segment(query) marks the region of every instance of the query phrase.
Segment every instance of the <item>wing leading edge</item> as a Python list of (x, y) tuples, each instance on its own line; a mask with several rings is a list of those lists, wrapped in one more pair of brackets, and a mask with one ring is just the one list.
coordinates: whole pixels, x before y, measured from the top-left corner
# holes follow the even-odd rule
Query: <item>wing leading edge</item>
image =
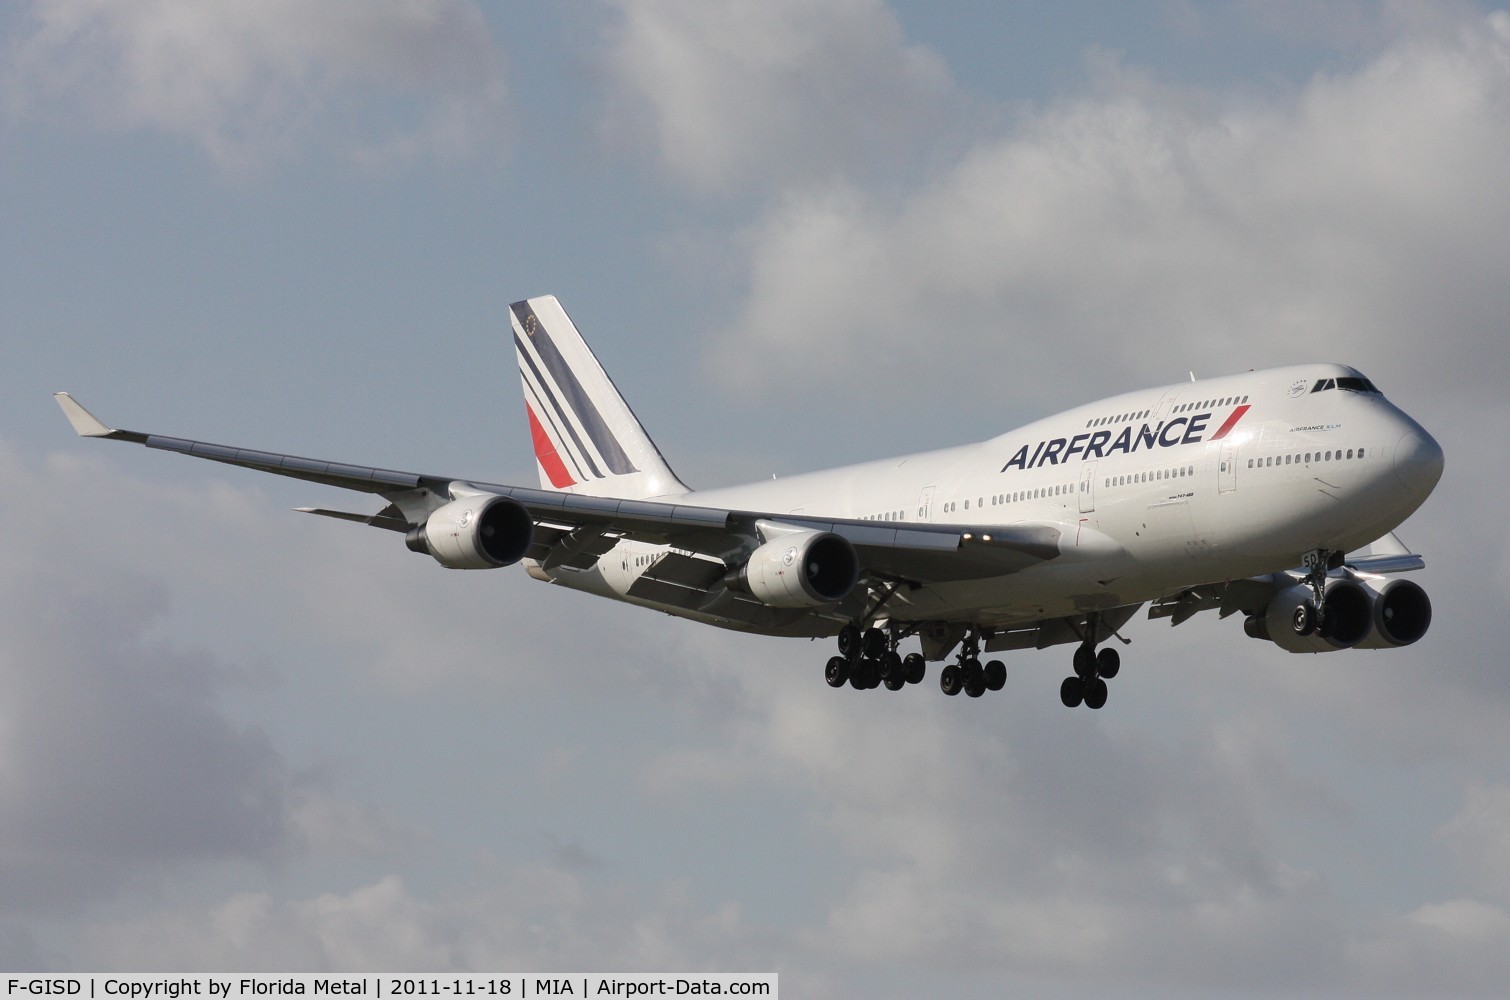
[[(116, 440), (277, 475), (382, 496), (390, 506), (373, 516), (311, 507), (301, 511), (401, 531), (421, 525), (432, 512), (458, 498), (486, 494), (508, 497), (522, 505), (542, 532), (529, 556), (539, 562), (584, 568), (621, 538), (671, 546), (733, 565), (761, 543), (764, 525), (839, 534), (853, 545), (870, 577), (921, 585), (1012, 574), (1060, 555), (1061, 530), (1053, 524), (978, 527), (916, 523), (884, 524), (861, 520), (819, 518), (700, 506), (690, 503), (591, 496), (357, 465), (115, 428), (103, 423), (65, 391), (54, 396), (74, 430), (81, 436)], [(681, 578), (674, 584), (686, 588), (695, 581)]]

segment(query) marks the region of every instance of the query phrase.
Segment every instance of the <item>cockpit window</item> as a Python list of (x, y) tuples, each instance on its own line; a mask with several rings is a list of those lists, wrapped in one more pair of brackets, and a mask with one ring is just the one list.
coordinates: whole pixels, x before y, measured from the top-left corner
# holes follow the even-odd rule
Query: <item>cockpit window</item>
[(1339, 389), (1356, 392), (1375, 393), (1379, 391), (1367, 378), (1354, 376), (1350, 377), (1331, 378), (1317, 380), (1312, 389), (1312, 393), (1335, 389)]

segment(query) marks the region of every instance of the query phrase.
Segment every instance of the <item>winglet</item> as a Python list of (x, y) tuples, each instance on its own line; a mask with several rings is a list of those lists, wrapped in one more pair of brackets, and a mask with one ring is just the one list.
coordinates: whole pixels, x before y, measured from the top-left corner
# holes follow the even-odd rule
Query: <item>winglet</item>
[(80, 404), (68, 392), (56, 392), (54, 397), (76, 433), (81, 436), (128, 440), (140, 442), (145, 441), (146, 435), (123, 431), (108, 427)]

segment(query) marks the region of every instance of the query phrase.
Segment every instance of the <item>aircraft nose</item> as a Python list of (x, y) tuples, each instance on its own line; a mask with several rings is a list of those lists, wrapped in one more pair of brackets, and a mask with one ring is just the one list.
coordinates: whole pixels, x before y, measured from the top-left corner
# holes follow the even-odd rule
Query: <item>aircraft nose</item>
[(1394, 466), (1396, 477), (1407, 489), (1424, 495), (1430, 492), (1440, 479), (1444, 468), (1444, 455), (1440, 446), (1425, 430), (1415, 429), (1403, 434), (1394, 448)]

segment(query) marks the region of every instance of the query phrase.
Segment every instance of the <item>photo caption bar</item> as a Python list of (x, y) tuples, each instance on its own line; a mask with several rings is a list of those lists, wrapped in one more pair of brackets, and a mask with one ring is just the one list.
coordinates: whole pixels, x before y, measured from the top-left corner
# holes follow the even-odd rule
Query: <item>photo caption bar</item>
[(197, 974), (141, 975), (88, 974), (84, 975), (8, 975), (3, 979), (5, 1000), (33, 1000), (46, 997), (61, 1000), (180, 1000), (187, 997), (244, 1000), (298, 996), (328, 996), (382, 998), (510, 998), (569, 997), (579, 998), (696, 997), (709, 996), (779, 998), (778, 973), (579, 973), (378, 975), (248, 974)]

